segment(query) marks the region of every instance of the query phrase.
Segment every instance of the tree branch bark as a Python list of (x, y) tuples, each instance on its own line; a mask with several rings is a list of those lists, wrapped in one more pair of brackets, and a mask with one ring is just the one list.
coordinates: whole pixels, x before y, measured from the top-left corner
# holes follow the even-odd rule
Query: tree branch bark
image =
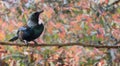
[(103, 48), (120, 48), (120, 46), (116, 46), (118, 45), (114, 46), (100, 45), (93, 45), (89, 44), (77, 43), (64, 43), (58, 44), (60, 43), (56, 44), (42, 44), (44, 43), (36, 45), (32, 43), (30, 43), (27, 45), (23, 43), (19, 43), (7, 42), (0, 42), (0, 45), (5, 45), (14, 46), (18, 46), (22, 47), (22, 46), (35, 47), (40, 47), (53, 46), (61, 46), (59, 47), (68, 46), (72, 46), (76, 45), (86, 47), (90, 47)]

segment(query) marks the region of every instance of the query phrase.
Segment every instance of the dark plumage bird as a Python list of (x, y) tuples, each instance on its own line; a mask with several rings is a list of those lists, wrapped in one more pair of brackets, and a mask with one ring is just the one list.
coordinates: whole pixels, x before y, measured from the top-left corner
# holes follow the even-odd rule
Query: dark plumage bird
[(18, 39), (19, 39), (24, 42), (26, 43), (24, 44), (28, 44), (29, 41), (33, 41), (36, 45), (38, 43), (34, 40), (37, 38), (41, 35), (44, 29), (44, 26), (42, 21), (43, 20), (39, 19), (40, 12), (41, 13), (44, 11), (42, 10), (31, 14), (29, 17), (27, 24), (27, 25), (20, 27), (17, 32), (17, 35), (8, 41), (14, 41)]

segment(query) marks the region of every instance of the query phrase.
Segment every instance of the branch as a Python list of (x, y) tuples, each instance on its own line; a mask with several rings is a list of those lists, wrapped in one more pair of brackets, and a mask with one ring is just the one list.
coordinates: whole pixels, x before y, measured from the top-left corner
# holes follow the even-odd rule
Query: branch
[(41, 44), (35, 45), (31, 43), (27, 45), (22, 43), (18, 43), (8, 42), (0, 42), (0, 45), (4, 45), (15, 46), (19, 46), (21, 47), (24, 46), (34, 47), (38, 47), (42, 46), (40, 47), (49, 46), (61, 46), (59, 47), (68, 46), (72, 46), (76, 45), (86, 47), (90, 47), (103, 48), (120, 48), (120, 46), (114, 46), (100, 45), (93, 45), (80, 43), (69, 43), (55, 44)]
[(117, 4), (120, 2), (120, 0), (118, 0), (114, 2), (109, 6)]

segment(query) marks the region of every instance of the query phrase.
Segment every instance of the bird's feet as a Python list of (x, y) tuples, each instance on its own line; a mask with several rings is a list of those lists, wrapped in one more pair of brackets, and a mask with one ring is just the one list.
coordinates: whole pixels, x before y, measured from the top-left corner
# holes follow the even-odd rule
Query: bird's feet
[(24, 40), (23, 40), (26, 45), (28, 46), (28, 41)]
[(35, 45), (37, 45), (39, 44), (35, 41), (33, 41)]

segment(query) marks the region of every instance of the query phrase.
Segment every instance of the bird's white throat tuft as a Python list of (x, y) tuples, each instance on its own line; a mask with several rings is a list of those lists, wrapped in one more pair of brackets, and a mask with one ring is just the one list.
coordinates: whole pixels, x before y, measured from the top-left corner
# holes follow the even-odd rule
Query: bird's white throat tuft
[(41, 25), (39, 24), (43, 24), (43, 20), (41, 19), (40, 18), (38, 24)]
[(30, 20), (28, 20), (27, 24), (30, 28), (31, 27), (35, 26), (39, 24), (39, 25), (44, 23), (43, 22), (40, 18), (38, 24), (33, 22)]

